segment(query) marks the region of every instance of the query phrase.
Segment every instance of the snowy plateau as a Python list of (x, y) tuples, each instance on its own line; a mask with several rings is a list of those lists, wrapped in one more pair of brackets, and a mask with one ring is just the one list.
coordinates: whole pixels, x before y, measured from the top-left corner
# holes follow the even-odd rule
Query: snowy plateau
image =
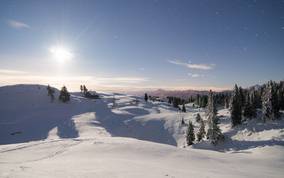
[(284, 177), (284, 123), (282, 119), (264, 124), (261, 120), (253, 119), (238, 127), (231, 128), (230, 114), (228, 110), (220, 108), (217, 113), (220, 118), (220, 127), (225, 136), (225, 141), (216, 146), (212, 145), (205, 140), (187, 147), (185, 138), (187, 126), (180, 123), (183, 116), (186, 124), (191, 119), (197, 133), (199, 125), (194, 119), (198, 112), (206, 122), (204, 109), (195, 108), (190, 104), (186, 105), (187, 113), (178, 113), (176, 109), (167, 103), (159, 102), (145, 102), (143, 98), (124, 94), (115, 94), (115, 107), (113, 106), (114, 94), (110, 93), (99, 93), (100, 99), (91, 100), (83, 97), (81, 93), (71, 93), (71, 100), (67, 103), (62, 103), (57, 100), (59, 90), (55, 92), (55, 101), (51, 102), (45, 86), (39, 85), (16, 85), (0, 87), (0, 177), (7, 178), (71, 177), (127, 178), (139, 177), (144, 178), (197, 178), (208, 177), (225, 178), (230, 177), (269, 178)]

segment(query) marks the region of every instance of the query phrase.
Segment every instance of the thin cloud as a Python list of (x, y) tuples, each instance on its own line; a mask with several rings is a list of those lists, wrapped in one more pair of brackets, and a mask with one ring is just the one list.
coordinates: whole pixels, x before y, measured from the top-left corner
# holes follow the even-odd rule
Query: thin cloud
[(0, 74), (5, 75), (17, 75), (26, 74), (28, 73), (24, 71), (14, 70), (4, 69), (0, 69)]
[(168, 62), (172, 64), (178, 65), (186, 67), (190, 69), (205, 70), (209, 70), (213, 69), (215, 65), (213, 64), (198, 64), (188, 63), (177, 60), (169, 60)]
[(204, 75), (195, 73), (188, 73), (189, 76), (193, 78), (204, 77)]
[(18, 21), (14, 20), (8, 20), (8, 25), (13, 28), (20, 29), (27, 28), (27, 29), (31, 28), (29, 25), (23, 22)]

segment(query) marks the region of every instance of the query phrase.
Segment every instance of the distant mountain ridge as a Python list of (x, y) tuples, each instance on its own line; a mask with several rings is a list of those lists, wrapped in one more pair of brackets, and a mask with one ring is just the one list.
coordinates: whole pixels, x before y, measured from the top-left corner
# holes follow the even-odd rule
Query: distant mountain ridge
[[(186, 90), (172, 90), (159, 89), (150, 91), (141, 92), (137, 95), (141, 95), (141, 96), (145, 93), (146, 93), (151, 96), (156, 96), (161, 98), (165, 98), (169, 96), (178, 97), (184, 99), (186, 99), (192, 96), (193, 97), (194, 97), (199, 94), (200, 95), (206, 95), (210, 92), (207, 90), (190, 90), (192, 89)], [(227, 91), (217, 92), (215, 93), (229, 93), (232, 91), (228, 90)]]

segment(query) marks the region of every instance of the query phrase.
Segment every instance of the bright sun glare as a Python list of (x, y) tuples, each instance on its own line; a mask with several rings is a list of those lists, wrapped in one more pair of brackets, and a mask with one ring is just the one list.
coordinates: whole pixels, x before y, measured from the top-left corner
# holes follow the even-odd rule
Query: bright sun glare
[(51, 47), (49, 51), (50, 51), (53, 56), (57, 61), (61, 63), (65, 62), (70, 59), (74, 57), (72, 56), (74, 56), (70, 50), (62, 46), (55, 46)]

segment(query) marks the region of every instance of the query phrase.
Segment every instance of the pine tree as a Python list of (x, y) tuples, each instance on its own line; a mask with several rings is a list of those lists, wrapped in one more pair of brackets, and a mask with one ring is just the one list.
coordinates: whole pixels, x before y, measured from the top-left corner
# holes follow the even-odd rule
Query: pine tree
[(237, 125), (241, 124), (242, 120), (242, 114), (241, 99), (238, 87), (236, 84), (234, 90), (233, 95), (231, 101), (231, 119), (232, 125), (233, 127)]
[(284, 81), (280, 81), (279, 88), (279, 106), (281, 110), (284, 110)]
[(187, 132), (186, 138), (187, 144), (188, 146), (192, 145), (195, 139), (194, 130), (194, 129), (193, 125), (191, 121), (189, 121)]
[(186, 108), (184, 103), (182, 107), (182, 112), (186, 113), (184, 112), (186, 112)]
[(54, 100), (54, 95), (55, 91), (56, 90), (52, 89), (49, 85), (47, 86), (48, 96), (50, 96), (51, 100), (52, 103)]
[(272, 82), (271, 80), (272, 90), (272, 97), (271, 95), (272, 99), (271, 97), (272, 102), (271, 100), (272, 104), (272, 110), (274, 115), (274, 119), (277, 118), (281, 117), (280, 116), (280, 111), (279, 113), (280, 109), (280, 98), (278, 97), (279, 95), (279, 87), (276, 82)]
[(182, 118), (181, 125), (185, 125), (185, 122), (183, 116)]
[(217, 115), (216, 110), (216, 106), (213, 98), (213, 94), (211, 90), (210, 90), (207, 109), (208, 111), (207, 118), (208, 116), (208, 128), (207, 137), (212, 144), (215, 145), (219, 142), (219, 141), (224, 139), (224, 137), (219, 127), (218, 126), (218, 120), (216, 116)]
[(84, 95), (86, 95), (88, 91), (88, 90), (84, 84), (83, 87), (83, 91)]
[(179, 101), (178, 98), (174, 97), (173, 100), (173, 107), (175, 108), (179, 108), (180, 111), (179, 105)]
[(144, 99), (147, 103), (148, 99), (148, 95), (149, 94), (145, 93)]
[(247, 93), (246, 100), (243, 113), (244, 117), (248, 118), (252, 118), (256, 116), (256, 110), (254, 108), (252, 101), (252, 99), (249, 93)]
[(237, 88), (239, 89), (239, 99), (241, 107), (243, 107), (245, 104), (245, 92), (242, 88), (242, 87)]
[(269, 82), (268, 84), (266, 84), (263, 90), (262, 101), (262, 105), (263, 121), (266, 122), (268, 120), (272, 120), (274, 118), (272, 108), (272, 86)]
[(198, 93), (196, 96), (195, 103), (199, 108), (200, 106), (200, 95)]
[(253, 101), (255, 108), (262, 108), (262, 103), (261, 94), (261, 90), (254, 90), (253, 95)]
[(264, 88), (262, 98), (262, 105), (263, 119), (264, 123), (266, 120), (273, 120), (279, 117), (280, 115), (280, 111), (279, 113), (280, 108), (278, 94), (279, 91), (275, 82), (270, 81), (270, 82), (267, 83)]
[(198, 122), (199, 123), (202, 119), (199, 113), (196, 115), (196, 122)]
[(265, 123), (267, 120), (271, 120), (275, 118), (274, 117), (272, 109), (272, 85), (269, 81), (264, 87), (262, 94), (262, 118)]
[(59, 99), (61, 101), (65, 103), (66, 102), (70, 100), (70, 95), (66, 87), (64, 86), (63, 86), (60, 92)]
[(229, 103), (229, 96), (226, 96), (225, 99), (224, 103), (225, 101), (224, 106), (227, 110), (228, 109), (230, 104)]
[(197, 134), (197, 140), (200, 141), (203, 139), (206, 133), (205, 130), (205, 126), (204, 122), (202, 118), (200, 118), (200, 126), (199, 130)]

